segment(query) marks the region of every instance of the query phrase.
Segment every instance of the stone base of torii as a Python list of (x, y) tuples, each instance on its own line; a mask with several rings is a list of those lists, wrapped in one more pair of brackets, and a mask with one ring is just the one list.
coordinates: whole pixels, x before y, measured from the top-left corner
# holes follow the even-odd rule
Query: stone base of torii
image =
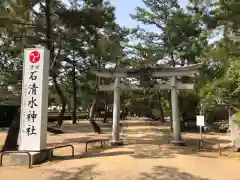
[[(151, 70), (151, 77), (171, 77), (170, 83), (164, 84), (155, 84), (152, 88), (156, 89), (167, 90), (165, 89), (171, 90), (172, 111), (173, 129), (173, 133), (171, 143), (175, 145), (185, 145), (185, 143), (181, 136), (180, 121), (178, 102), (178, 90), (185, 89), (193, 89), (193, 84), (182, 84), (177, 82), (177, 76), (185, 76), (197, 74), (199, 69), (203, 64), (197, 64), (195, 65), (187, 66), (183, 67), (179, 67), (173, 68), (173, 67), (149, 69)], [(125, 85), (121, 83), (121, 78), (141, 76), (139, 69), (125, 69), (109, 70), (103, 69), (101, 70), (94, 71), (95, 74), (100, 77), (115, 78), (114, 84), (106, 85), (100, 85), (99, 88), (100, 91), (114, 91), (113, 123), (112, 130), (112, 138), (109, 142), (113, 145), (123, 145), (123, 140), (120, 139), (120, 95), (122, 90), (144, 90), (144, 87), (133, 85)]]

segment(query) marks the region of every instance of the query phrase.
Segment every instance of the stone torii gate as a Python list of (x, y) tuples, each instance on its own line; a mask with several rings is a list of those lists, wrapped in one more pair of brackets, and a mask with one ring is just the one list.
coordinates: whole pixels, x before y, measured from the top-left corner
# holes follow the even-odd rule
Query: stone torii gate
[[(197, 64), (193, 65), (179, 67), (173, 67), (151, 68), (125, 69), (103, 69), (95, 70), (94, 73), (99, 77), (111, 78), (115, 78), (114, 84), (106, 85), (100, 85), (99, 88), (100, 91), (114, 91), (114, 98), (113, 117), (112, 138), (110, 143), (114, 145), (120, 145), (124, 142), (121, 140), (119, 135), (120, 129), (119, 125), (120, 121), (120, 96), (121, 90), (144, 90), (144, 87), (148, 86), (148, 87), (156, 89), (163, 89), (161, 90), (171, 89), (172, 112), (173, 128), (173, 137), (171, 141), (173, 144), (177, 144), (179, 145), (184, 144), (181, 135), (180, 123), (179, 114), (178, 99), (177, 90), (184, 89), (193, 89), (193, 84), (184, 84), (177, 82), (176, 77), (181, 76), (187, 76), (191, 75), (198, 74), (199, 70), (202, 66), (202, 64)], [(140, 86), (134, 85), (126, 85), (121, 83), (121, 78), (126, 78), (128, 77), (140, 77)], [(171, 77), (170, 83), (160, 84), (152, 84), (151, 77), (157, 78), (158, 77)]]

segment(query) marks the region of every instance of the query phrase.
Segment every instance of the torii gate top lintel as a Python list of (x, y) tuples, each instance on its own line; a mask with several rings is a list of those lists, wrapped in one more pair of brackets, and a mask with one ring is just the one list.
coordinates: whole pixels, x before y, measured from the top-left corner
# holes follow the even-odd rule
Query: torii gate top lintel
[(192, 65), (179, 67), (170, 67), (150, 68), (120, 68), (102, 69), (98, 69), (93, 71), (93, 73), (100, 77), (127, 77), (138, 76), (142, 73), (150, 73), (152, 77), (160, 77), (179, 76), (186, 76), (190, 75), (197, 74), (199, 73), (199, 69), (204, 65), (201, 63), (200, 63)]

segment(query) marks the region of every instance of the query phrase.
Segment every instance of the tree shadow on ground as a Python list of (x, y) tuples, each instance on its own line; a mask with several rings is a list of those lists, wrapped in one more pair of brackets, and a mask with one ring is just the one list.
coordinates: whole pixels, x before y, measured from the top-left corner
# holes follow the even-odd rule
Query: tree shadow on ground
[(79, 138), (73, 138), (65, 139), (61, 142), (57, 142), (47, 143), (47, 146), (50, 147), (62, 145), (72, 144), (75, 143), (85, 142), (90, 139), (87, 137), (81, 137)]
[(123, 122), (123, 126), (132, 127), (138, 126), (142, 126), (146, 127), (147, 126), (160, 126), (158, 125), (164, 126), (164, 124), (158, 121), (148, 120), (134, 121), (129, 120), (125, 121), (121, 121)]
[[(94, 129), (93, 128), (88, 120), (83, 120), (73, 125), (71, 121), (64, 121), (63, 125), (62, 125), (61, 129), (64, 133), (65, 134), (75, 134), (76, 132), (81, 133), (94, 133)], [(100, 127), (102, 131), (103, 135), (104, 133), (108, 133), (110, 132), (112, 127), (112, 123), (110, 122), (105, 123), (96, 121), (96, 122)], [(48, 126), (52, 127), (56, 127), (56, 123), (50, 122), (48, 122)], [(54, 134), (53, 134), (54, 136), (56, 135)]]
[[(62, 129), (65, 133), (71, 134), (72, 133), (76, 133), (76, 131), (82, 133), (92, 133), (94, 132), (90, 125), (91, 124), (87, 121), (83, 121), (77, 124), (73, 124), (67, 123), (63, 124)], [(160, 126), (158, 125), (165, 126), (158, 121), (146, 121), (142, 120), (144, 121), (122, 121), (123, 125), (123, 127), (133, 127), (137, 126), (143, 127), (156, 126)], [(103, 133), (103, 134), (110, 133), (111, 133), (112, 129), (112, 122), (110, 121), (107, 123), (97, 122), (101, 129)]]
[[(185, 140), (188, 146), (175, 146), (169, 143), (170, 138), (171, 140), (171, 135), (168, 129), (160, 128), (162, 129), (147, 127), (144, 129), (127, 129), (125, 130), (127, 138), (127, 143), (126, 147), (135, 153), (130, 156), (137, 158), (172, 158), (176, 156), (176, 154), (188, 155), (192, 155), (202, 157), (216, 158), (219, 156), (218, 149), (212, 148), (212, 144), (205, 143), (206, 147), (207, 147), (204, 151), (204, 153), (198, 151), (198, 139), (195, 135), (194, 139), (193, 137), (184, 136), (184, 140)], [(87, 137), (73, 138), (66, 139), (59, 143), (49, 143), (48, 146), (51, 146), (67, 144), (74, 144), (77, 146), (85, 142), (90, 139), (101, 138), (110, 139), (110, 135), (97, 136), (93, 134)], [(220, 144), (229, 143), (229, 141), (221, 139), (210, 137), (212, 138), (205, 138), (205, 140), (216, 142)], [(93, 152), (98, 151), (100, 145), (99, 141), (93, 144), (90, 144), (89, 149), (91, 152), (93, 148)], [(107, 149), (113, 148), (106, 145), (101, 150), (102, 152)], [(81, 155), (85, 154), (81, 151)], [(140, 137), (136, 137), (137, 134)], [(98, 155), (101, 156), (101, 154)]]
[(156, 166), (155, 166), (152, 171), (153, 172), (147, 173), (141, 173), (139, 178), (136, 179), (139, 180), (147, 180), (145, 179), (152, 180), (210, 180), (210, 179), (198, 177), (185, 172), (179, 172), (177, 168), (170, 167)]
[(153, 135), (146, 135), (141, 137), (135, 138), (129, 138), (128, 143), (135, 153), (134, 155), (131, 155), (135, 158), (151, 158), (149, 159), (156, 158), (173, 158), (175, 150), (170, 147), (163, 148), (161, 147), (163, 144), (166, 145), (168, 144), (168, 137), (164, 137), (162, 136), (158, 137)]
[[(74, 144), (81, 144), (81, 143), (83, 144), (87, 142), (88, 140), (95, 139), (110, 139), (110, 136), (108, 135), (104, 135), (100, 136), (99, 134), (99, 136), (93, 135), (89, 135), (85, 137), (75, 138), (69, 138), (65, 139), (61, 142), (59, 143), (57, 142), (47, 143), (48, 147), (56, 146), (59, 145)], [(100, 142), (95, 142), (94, 144), (100, 144)], [(94, 143), (90, 143), (92, 144)]]
[(107, 149), (94, 149), (94, 151), (90, 152), (84, 152), (78, 155), (73, 156), (75, 157), (69, 156), (56, 156), (56, 154), (53, 158), (54, 161), (65, 160), (69, 160), (80, 159), (89, 158), (106, 157), (116, 156), (127, 155), (133, 155), (134, 153), (134, 151), (133, 150), (127, 151), (119, 151), (109, 152), (105, 152), (103, 151)]
[[(81, 133), (94, 133), (94, 131), (90, 124), (90, 122), (80, 122), (82, 123), (74, 124), (67, 123), (63, 124), (63, 125), (61, 129), (62, 129), (64, 133), (66, 133), (70, 134), (78, 132)], [(107, 133), (111, 132), (111, 126), (112, 128), (111, 124), (107, 123), (98, 123), (98, 124), (100, 127), (103, 133)]]
[[(205, 137), (204, 139), (216, 143), (205, 143), (206, 147), (207, 147), (204, 151), (204, 153), (198, 151), (198, 136), (194, 135), (190, 133), (183, 133), (183, 137), (187, 144), (187, 146), (183, 146), (179, 147), (168, 143), (171, 138), (171, 134), (167, 126), (160, 125), (158, 122), (154, 122), (153, 121), (154, 125), (149, 126), (148, 122), (141, 122), (138, 124), (138, 122), (124, 122), (124, 126), (124, 134), (125, 132), (127, 137), (126, 139), (127, 145), (125, 146), (135, 153), (130, 156), (137, 158), (172, 158), (176, 156), (176, 154), (188, 155), (192, 155), (201, 157), (205, 157), (214, 158), (219, 157), (218, 149), (211, 146), (217, 143), (222, 144), (230, 143), (228, 140), (220, 139), (213, 137)], [(47, 145), (51, 146), (67, 144), (74, 144), (77, 146), (86, 141), (90, 139), (100, 138), (109, 139), (111, 135), (109, 134), (98, 135), (89, 133), (84, 137), (64, 139), (61, 143), (50, 143)], [(71, 127), (73, 133), (77, 131), (78, 133), (78, 128), (75, 127), (77, 126), (81, 129), (88, 129), (89, 132), (91, 132), (91, 128), (88, 123), (84, 122), (77, 125), (67, 124), (66, 129), (70, 129), (71, 133)], [(93, 147), (95, 152), (97, 147), (98, 149), (100, 143), (98, 141), (96, 144), (92, 144), (88, 147)], [(137, 123), (138, 127), (136, 129), (129, 127), (128, 129), (128, 124), (132, 124), (134, 127)], [(104, 146), (104, 149), (101, 149), (101, 152), (112, 147)], [(109, 133), (112, 128), (108, 128)], [(145, 126), (139, 127), (140, 124)], [(81, 130), (81, 134), (83, 131)]]
[[(161, 130), (160, 132), (159, 130), (159, 135), (155, 133), (145, 133), (147, 134), (140, 136), (142, 137), (130, 137), (128, 141), (129, 147), (133, 149), (135, 151), (135, 155), (131, 155), (135, 158), (174, 158), (177, 154), (188, 155), (192, 155), (196, 156), (203, 157), (215, 158), (219, 156), (219, 150), (211, 145), (215, 144), (214, 145), (217, 143), (209, 144), (205, 143), (206, 148), (203, 153), (198, 151), (198, 140), (200, 140), (196, 138), (186, 137), (184, 139), (187, 145), (185, 146), (175, 146), (169, 143), (171, 139), (171, 134), (166, 130)], [(220, 144), (224, 143), (228, 143), (230, 141), (216, 138), (207, 138), (205, 139), (212, 142), (216, 142)], [(204, 154), (204, 153), (208, 153), (208, 155)], [(134, 132), (132, 130), (131, 133), (133, 133)]]
[(60, 171), (55, 171), (53, 175), (49, 180), (91, 180), (95, 177), (102, 174), (99, 172), (97, 172), (93, 169), (97, 166), (94, 164), (89, 165), (83, 166), (79, 168), (66, 169), (66, 171), (58, 170)]

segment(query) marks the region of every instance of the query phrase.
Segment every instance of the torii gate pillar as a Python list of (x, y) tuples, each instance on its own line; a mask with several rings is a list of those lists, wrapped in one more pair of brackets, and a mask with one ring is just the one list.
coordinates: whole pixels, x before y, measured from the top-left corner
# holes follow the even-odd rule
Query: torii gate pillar
[(174, 75), (172, 78), (171, 76), (171, 96), (172, 114), (173, 132), (173, 139), (170, 141), (174, 144), (184, 144), (184, 142), (182, 141), (180, 125), (179, 109), (178, 100), (177, 88), (176, 85), (177, 85), (176, 78)]
[(115, 79), (114, 88), (114, 100), (113, 115), (112, 132), (112, 139), (110, 140), (110, 144), (113, 145), (123, 145), (123, 141), (121, 140), (120, 139), (120, 107), (120, 93), (121, 89), (120, 84), (120, 77), (116, 77)]

